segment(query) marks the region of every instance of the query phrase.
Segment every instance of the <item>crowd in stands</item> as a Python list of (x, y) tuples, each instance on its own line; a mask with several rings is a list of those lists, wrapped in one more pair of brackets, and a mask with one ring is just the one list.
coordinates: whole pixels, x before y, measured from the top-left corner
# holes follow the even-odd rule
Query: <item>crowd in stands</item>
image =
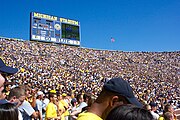
[[(111, 78), (118, 77), (122, 77), (123, 79), (128, 81), (133, 89), (135, 95), (144, 105), (147, 104), (151, 105), (155, 102), (156, 111), (159, 115), (163, 113), (164, 108), (166, 104), (172, 105), (174, 110), (180, 108), (180, 51), (168, 52), (130, 52), (103, 50), (98, 50), (52, 43), (47, 43), (27, 41), (20, 41), (12, 39), (0, 38), (0, 56), (7, 65), (14, 67), (19, 68), (18, 73), (8, 78), (8, 83), (7, 81), (5, 91), (8, 97), (10, 90), (18, 86), (23, 85), (27, 87), (23, 88), (30, 93), (26, 94), (27, 99), (31, 104), (34, 109), (37, 109), (37, 103), (33, 106), (33, 102), (38, 100), (44, 100), (44, 106), (47, 107), (49, 102), (59, 105), (56, 106), (62, 106), (63, 116), (65, 118), (72, 113), (72, 119), (76, 119), (76, 114), (80, 112), (84, 107), (89, 105), (100, 93), (105, 82), (106, 82)], [(84, 95), (92, 96), (90, 99), (80, 101)], [(80, 108), (76, 107), (77, 102), (82, 105)], [(42, 109), (41, 108), (42, 119), (44, 116), (43, 111), (47, 111)], [(57, 98), (62, 103), (55, 103)], [(44, 95), (44, 97), (39, 97), (40, 95)], [(49, 96), (50, 90), (52, 94)], [(48, 97), (48, 100), (44, 99)]]

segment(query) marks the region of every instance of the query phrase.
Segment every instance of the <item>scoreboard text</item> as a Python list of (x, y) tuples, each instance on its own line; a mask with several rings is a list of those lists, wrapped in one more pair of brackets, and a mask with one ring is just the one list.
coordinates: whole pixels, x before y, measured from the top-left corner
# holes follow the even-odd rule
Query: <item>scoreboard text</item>
[(48, 42), (52, 42), (66, 44), (80, 46), (80, 23), (79, 21), (63, 18), (58, 17), (44, 14), (39, 13), (35, 12), (32, 12), (31, 15), (31, 23), (30, 27), (31, 31), (30, 36), (31, 37), (30, 40), (34, 40)]

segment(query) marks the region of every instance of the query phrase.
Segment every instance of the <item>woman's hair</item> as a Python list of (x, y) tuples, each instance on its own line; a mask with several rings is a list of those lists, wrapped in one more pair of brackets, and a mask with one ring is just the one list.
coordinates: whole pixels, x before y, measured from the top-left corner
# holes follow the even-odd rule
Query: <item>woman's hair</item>
[(171, 120), (173, 117), (173, 113), (169, 112), (165, 112), (167, 113), (164, 113), (164, 119), (167, 120)]
[(164, 108), (164, 112), (163, 110), (164, 113), (168, 112), (172, 112), (168, 110), (173, 106), (169, 104), (166, 104)]
[(6, 103), (4, 104), (0, 104), (0, 119), (3, 120), (18, 120), (18, 109), (14, 104), (10, 103)]
[(127, 105), (122, 105), (118, 106), (111, 110), (109, 114), (107, 115), (106, 120), (153, 120), (153, 117), (149, 111), (142, 108), (140, 108), (136, 106), (129, 104), (125, 104)]

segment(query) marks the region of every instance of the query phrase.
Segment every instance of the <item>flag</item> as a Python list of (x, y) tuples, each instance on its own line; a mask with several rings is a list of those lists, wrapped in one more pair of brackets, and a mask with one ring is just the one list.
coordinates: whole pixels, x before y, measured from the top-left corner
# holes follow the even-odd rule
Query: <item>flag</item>
[(111, 42), (115, 42), (115, 40), (112, 36), (111, 38)]

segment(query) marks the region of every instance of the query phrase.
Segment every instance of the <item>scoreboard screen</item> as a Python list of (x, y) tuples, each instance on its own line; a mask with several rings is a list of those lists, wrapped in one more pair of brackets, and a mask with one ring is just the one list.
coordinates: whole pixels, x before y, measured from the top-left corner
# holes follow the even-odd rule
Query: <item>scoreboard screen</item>
[(35, 12), (33, 12), (31, 13), (30, 34), (30, 40), (33, 40), (45, 42), (53, 42), (57, 43), (73, 45), (80, 46), (80, 22), (78, 21), (65, 18), (62, 18), (54, 16), (39, 13)]
[(67, 24), (62, 23), (62, 38), (71, 39), (76, 40), (80, 40), (79, 35), (79, 26), (75, 26)]

